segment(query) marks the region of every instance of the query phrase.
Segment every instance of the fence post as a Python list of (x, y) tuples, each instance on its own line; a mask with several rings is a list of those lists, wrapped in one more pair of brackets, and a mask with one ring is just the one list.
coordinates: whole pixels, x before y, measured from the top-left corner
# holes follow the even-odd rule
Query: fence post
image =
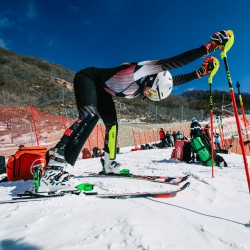
[(132, 132), (134, 141), (135, 149), (137, 148), (136, 140), (135, 135), (135, 133), (133, 129), (132, 128)]
[(13, 133), (12, 126), (13, 128), (12, 124), (12, 120), (10, 117), (10, 125), (11, 137), (11, 141), (12, 145), (14, 141), (13, 138), (14, 138)]
[(37, 145), (39, 146), (39, 141), (38, 132), (37, 131), (35, 118), (32, 105), (30, 105), (31, 116), (34, 127), (34, 133), (35, 131)]
[(92, 151), (90, 142), (90, 138), (88, 138), (89, 149), (90, 153)]
[(96, 126), (97, 132), (96, 131), (97, 134), (96, 136), (97, 140), (97, 146), (99, 149), (99, 125)]

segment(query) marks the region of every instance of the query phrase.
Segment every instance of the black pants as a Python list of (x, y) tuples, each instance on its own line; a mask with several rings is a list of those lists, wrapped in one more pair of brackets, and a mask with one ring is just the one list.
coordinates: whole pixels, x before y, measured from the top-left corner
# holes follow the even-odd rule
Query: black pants
[[(118, 129), (116, 110), (114, 102), (112, 96), (108, 93), (93, 80), (92, 80), (90, 76), (84, 74), (84, 70), (82, 70), (81, 73), (77, 73), (74, 79), (74, 90), (76, 103), (79, 114), (79, 119), (84, 121), (87, 116), (91, 113), (96, 113), (103, 121), (106, 127), (104, 151), (109, 152), (107, 147), (109, 130), (111, 129), (112, 125), (116, 125)], [(73, 139), (67, 135), (65, 133), (64, 135), (55, 147), (62, 148), (66, 146), (69, 141)], [(79, 126), (77, 121), (71, 125), (70, 129), (74, 130)], [(89, 137), (91, 131), (87, 131), (85, 136), (85, 137)], [(87, 73), (89, 74), (89, 69), (86, 69)]]
[(74, 81), (74, 89), (76, 104), (80, 115), (81, 117), (82, 113), (81, 110), (85, 108), (83, 107), (90, 106), (95, 107), (100, 117), (103, 121), (105, 125), (112, 124), (116, 124), (117, 122), (117, 117), (114, 102), (112, 96), (107, 92), (93, 80), (90, 77), (83, 74), (76, 74)]
[(166, 146), (166, 140), (165, 139), (161, 139), (161, 148), (167, 147)]

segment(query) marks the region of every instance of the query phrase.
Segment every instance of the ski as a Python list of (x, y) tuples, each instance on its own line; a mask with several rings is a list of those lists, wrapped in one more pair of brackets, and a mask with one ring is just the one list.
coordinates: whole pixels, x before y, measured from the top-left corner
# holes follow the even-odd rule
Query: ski
[(85, 192), (77, 189), (60, 191), (62, 192), (58, 193), (43, 193), (27, 194), (29, 193), (20, 194), (19, 193), (17, 197), (13, 197), (12, 200), (8, 200), (0, 201), (0, 206), (1, 204), (16, 203), (23, 202), (36, 201), (40, 201), (51, 198), (62, 197), (68, 194), (74, 194), (78, 195), (82, 194), (103, 199), (119, 199), (140, 198), (171, 198), (175, 197), (178, 193), (186, 189), (190, 184), (189, 181), (182, 186), (175, 190), (166, 191), (154, 192), (143, 192), (121, 193), (114, 193), (100, 194), (96, 192)]
[(136, 179), (148, 181), (153, 182), (168, 184), (173, 185), (178, 185), (188, 179), (190, 175), (180, 176), (180, 177), (162, 176), (156, 176), (144, 175), (126, 174), (127, 175), (119, 174), (113, 174), (115, 173), (110, 174), (106, 174), (102, 172), (98, 173), (86, 173), (90, 175), (86, 177), (112, 177), (121, 178)]
[(155, 192), (146, 192), (128, 193), (122, 193), (104, 194), (97, 194), (93, 196), (100, 198), (113, 199), (120, 199), (139, 198), (172, 198), (176, 196), (178, 192), (180, 192), (186, 189), (190, 184), (189, 182), (188, 182), (183, 185), (183, 186), (176, 190), (171, 191)]

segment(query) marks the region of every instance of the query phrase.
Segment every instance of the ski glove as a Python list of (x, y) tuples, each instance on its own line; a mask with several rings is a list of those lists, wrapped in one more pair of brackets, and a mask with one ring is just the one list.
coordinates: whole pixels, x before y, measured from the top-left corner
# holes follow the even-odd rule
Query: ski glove
[(210, 39), (210, 42), (206, 44), (205, 45), (207, 52), (207, 54), (209, 54), (215, 51), (215, 50), (221, 46), (223, 46), (227, 43), (230, 38), (231, 32), (230, 30), (224, 30), (217, 32), (212, 35)]
[(215, 58), (211, 56), (212, 57), (207, 58), (203, 63), (201, 67), (195, 72), (198, 78), (200, 78), (207, 75), (211, 73), (211, 71), (215, 68), (216, 64)]
[(210, 41), (212, 44), (214, 48), (218, 48), (216, 47), (225, 45), (230, 38), (229, 31), (223, 30), (218, 32), (217, 32), (211, 36), (211, 40)]

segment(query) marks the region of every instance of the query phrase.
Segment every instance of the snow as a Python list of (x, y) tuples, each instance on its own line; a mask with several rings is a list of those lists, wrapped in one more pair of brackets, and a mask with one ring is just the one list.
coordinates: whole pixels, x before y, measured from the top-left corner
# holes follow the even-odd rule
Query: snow
[[(250, 221), (250, 198), (242, 156), (234, 154), (222, 155), (228, 164), (227, 168), (215, 168), (215, 178), (211, 178), (211, 168), (197, 164), (190, 164), (170, 159), (172, 149), (153, 149), (133, 152), (125, 152), (117, 157), (118, 161), (126, 168), (137, 174), (178, 176), (187, 174), (191, 175), (189, 179), (191, 186), (179, 193), (173, 198), (142, 198), (121, 200), (117, 199), (103, 199), (81, 195), (80, 196), (72, 195), (40, 201), (27, 202), (16, 204), (0, 204), (0, 250), (25, 249), (39, 250), (44, 249), (63, 249), (67, 250), (90, 249), (117, 249), (122, 250), (143, 249), (206, 250), (250, 249), (250, 229), (244, 225)], [(85, 160), (79, 159), (74, 167), (71, 167), (67, 170), (76, 176), (75, 181), (80, 182), (95, 183), (99, 192), (163, 191), (177, 189), (173, 185), (153, 183), (142, 180), (136, 180), (120, 178), (96, 178), (84, 177), (89, 172), (97, 172), (101, 170), (99, 158)], [(6, 200), (25, 190), (31, 186), (32, 181), (17, 181), (13, 182), (0, 184), (0, 200)]]

